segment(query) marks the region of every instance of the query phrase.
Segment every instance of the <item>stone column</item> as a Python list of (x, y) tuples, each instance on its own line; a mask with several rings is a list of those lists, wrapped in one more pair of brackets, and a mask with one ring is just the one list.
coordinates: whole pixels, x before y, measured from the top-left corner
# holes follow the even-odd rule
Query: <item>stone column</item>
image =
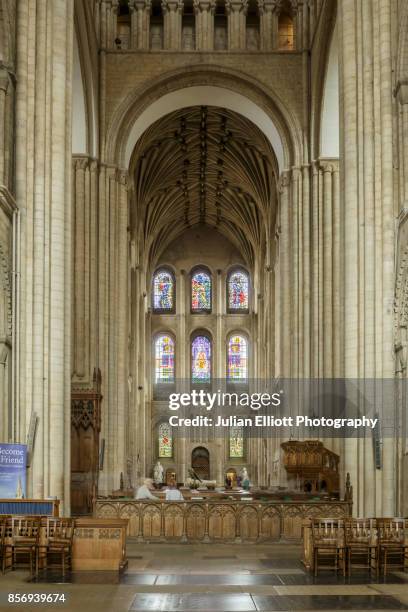
[(329, 163), (322, 163), (321, 167), (323, 175), (323, 187), (322, 191), (323, 199), (322, 214), (323, 212), (322, 225), (322, 258), (323, 276), (321, 280), (323, 291), (322, 309), (323, 323), (322, 333), (323, 337), (323, 358), (322, 369), (324, 378), (331, 378), (333, 375), (333, 297), (332, 289), (333, 283), (332, 271), (333, 267), (333, 221), (332, 198), (332, 182), (333, 166)]
[(13, 297), (14, 285), (16, 278), (14, 270), (14, 260), (12, 250), (14, 246), (12, 239), (14, 217), (15, 213), (15, 202), (11, 195), (4, 187), (0, 186), (0, 436), (5, 442), (13, 440), (13, 386), (12, 376), (15, 329), (14, 328), (14, 315), (15, 301)]
[(19, 402), (24, 408), (20, 416), (18, 439), (24, 443), (32, 409), (39, 418), (33, 461), (29, 474), (28, 497), (56, 495), (62, 502), (62, 513), (69, 513), (70, 460), (70, 434), (69, 425), (70, 403), (70, 314), (71, 285), (70, 270), (71, 248), (71, 126), (73, 19), (73, 0), (56, 0), (52, 2), (34, 1), (37, 19), (32, 19), (27, 3), (19, 2), (17, 20), (17, 61), (16, 140), (18, 149), (16, 163), (16, 199), (21, 211), (21, 275), (20, 358), (19, 363), (20, 393)]
[(117, 204), (118, 244), (116, 277), (117, 281), (117, 307), (115, 319), (117, 343), (117, 403), (116, 410), (117, 432), (116, 473), (126, 473), (126, 461), (128, 454), (127, 444), (128, 402), (128, 373), (129, 369), (128, 358), (128, 305), (129, 301), (128, 290), (128, 182), (127, 171), (118, 170), (116, 177), (118, 193)]
[(89, 344), (86, 340), (86, 335), (89, 329), (86, 323), (87, 316), (85, 299), (86, 291), (86, 282), (87, 272), (89, 272), (85, 254), (88, 243), (89, 227), (87, 232), (89, 200), (85, 182), (85, 175), (89, 161), (87, 157), (80, 157), (74, 160), (74, 169), (75, 175), (73, 201), (73, 235), (74, 239), (73, 248), (74, 257), (73, 266), (73, 282), (74, 292), (73, 315), (74, 330), (73, 355), (73, 375), (78, 381), (85, 377), (85, 358)]
[(297, 50), (307, 49), (307, 40), (308, 39), (304, 40), (304, 34), (308, 31), (304, 29), (307, 24), (307, 18), (304, 18), (304, 13), (303, 0), (292, 0), (292, 9), (291, 14), (293, 19), (294, 29), (294, 48)]
[(271, 51), (274, 47), (273, 41), (274, 21), (274, 16), (275, 0), (258, 0), (258, 5), (260, 20), (260, 49), (263, 51)]
[(129, 0), (129, 8), (131, 15), (131, 49), (148, 50), (150, 45), (150, 22), (151, 0)]
[[(183, 385), (189, 378), (190, 351), (189, 340), (186, 331), (186, 317), (189, 309), (186, 310), (186, 294), (188, 294), (188, 276), (183, 268), (176, 280), (177, 301), (176, 302), (179, 315), (177, 318), (178, 326), (178, 334), (176, 348), (176, 376), (181, 380)], [(183, 483), (188, 477), (189, 459), (187, 455), (186, 437), (181, 437), (175, 440), (175, 444), (179, 447), (179, 453), (181, 473), (180, 478)]]
[(223, 323), (224, 302), (222, 297), (223, 293), (223, 277), (221, 269), (217, 269), (213, 283), (216, 288), (216, 299), (213, 304), (213, 310), (216, 315), (216, 334), (213, 340), (214, 347), (213, 352), (216, 362), (213, 367), (214, 377), (215, 378), (221, 379), (226, 377), (225, 343), (223, 341), (224, 336), (223, 331), (224, 326)]
[(162, 7), (164, 18), (164, 49), (173, 50), (177, 50), (181, 49), (182, 20), (183, 8), (183, 0), (163, 0)]
[(99, 15), (100, 37), (100, 44), (102, 49), (109, 49), (114, 48), (117, 35), (117, 19), (119, 4), (119, 0), (101, 0)]
[(107, 8), (107, 48), (115, 48), (115, 41), (117, 37), (117, 22), (119, 6), (119, 0), (109, 0)]
[(7, 142), (6, 135), (6, 96), (10, 81), (8, 70), (4, 67), (0, 65), (0, 184), (6, 184), (6, 178), (5, 174)]
[(105, 327), (104, 366), (101, 372), (106, 372), (105, 381), (106, 390), (103, 394), (105, 402), (105, 417), (107, 417), (106, 456), (107, 471), (111, 490), (119, 487), (121, 469), (119, 465), (118, 448), (121, 443), (118, 430), (119, 424), (117, 414), (119, 409), (118, 402), (118, 375), (117, 371), (118, 343), (118, 332), (116, 323), (118, 308), (118, 279), (117, 275), (118, 267), (118, 243), (120, 239), (118, 231), (118, 192), (116, 180), (117, 176), (117, 170), (115, 166), (107, 165), (105, 178), (106, 184), (105, 206), (106, 238), (105, 242), (101, 245), (105, 252), (104, 260), (106, 275), (105, 303), (106, 313), (106, 318), (103, 322)]
[(290, 13), (293, 20), (294, 44), (294, 49), (298, 50), (302, 50), (304, 46), (303, 43), (303, 0), (292, 0)]
[(291, 243), (290, 224), (290, 178), (291, 174), (288, 169), (281, 174), (279, 188), (280, 195), (279, 202), (280, 235), (279, 236), (279, 258), (280, 280), (279, 284), (280, 296), (279, 304), (280, 316), (280, 371), (276, 374), (283, 378), (289, 378), (291, 375), (291, 339), (293, 331), (291, 327), (291, 295), (292, 281), (290, 259), (290, 247)]
[(128, 287), (129, 262), (128, 235), (128, 177), (126, 172), (111, 165), (100, 164), (99, 176), (98, 243), (98, 328), (96, 332), (98, 339), (97, 364), (102, 373), (103, 413), (101, 427), (101, 437), (105, 439), (105, 454), (104, 469), (100, 477), (100, 490), (105, 494), (119, 486), (120, 472), (126, 473), (126, 461), (130, 457), (137, 471), (137, 458), (131, 456), (132, 450), (128, 429), (135, 423), (134, 416), (129, 414), (128, 404), (130, 395), (133, 401), (137, 393), (137, 376), (133, 382), (134, 368), (131, 372), (129, 368), (128, 306), (129, 302)]
[(228, 18), (228, 50), (242, 50), (246, 48), (246, 19), (248, 3), (248, 0), (226, 0), (226, 10)]
[(72, 341), (72, 382), (75, 387), (81, 386), (88, 389), (92, 388), (94, 367), (100, 367), (97, 359), (98, 327), (98, 263), (99, 259), (97, 251), (99, 219), (98, 192), (99, 166), (97, 161), (86, 156), (74, 156), (73, 161), (73, 187), (72, 210), (72, 264), (73, 302), (72, 306), (73, 318)]
[(300, 251), (302, 226), (299, 211), (301, 204), (301, 171), (297, 168), (293, 168), (290, 177), (291, 183), (290, 188), (291, 192), (289, 218), (291, 238), (290, 254), (291, 300), (291, 377), (299, 378), (299, 359), (302, 348), (301, 317), (300, 307), (302, 286), (300, 282), (301, 276), (299, 267), (301, 255)]
[(195, 24), (196, 48), (198, 50), (212, 50), (214, 47), (214, 16), (216, 4), (215, 0), (194, 0)]
[[(347, 378), (374, 378), (378, 380), (392, 378), (394, 372), (393, 347), (394, 247), (394, 189), (393, 174), (392, 39), (391, 16), (393, 12), (393, 1), (345, 0), (339, 4), (340, 94), (342, 101), (341, 118), (341, 130), (344, 136), (341, 146), (342, 169), (341, 208), (344, 212), (344, 241), (342, 246), (344, 254), (344, 373)], [(394, 437), (383, 437), (381, 470), (375, 469), (372, 452), (367, 454), (361, 441), (345, 440), (345, 472), (350, 471), (353, 486), (360, 484), (353, 510), (360, 515), (394, 516), (398, 513), (395, 485), (396, 450)]]
[(302, 236), (301, 256), (302, 276), (303, 281), (302, 285), (303, 295), (303, 318), (301, 322), (303, 331), (303, 353), (301, 359), (301, 367), (300, 376), (306, 378), (311, 377), (311, 231), (310, 190), (310, 166), (307, 164), (302, 167), (302, 197), (301, 214)]

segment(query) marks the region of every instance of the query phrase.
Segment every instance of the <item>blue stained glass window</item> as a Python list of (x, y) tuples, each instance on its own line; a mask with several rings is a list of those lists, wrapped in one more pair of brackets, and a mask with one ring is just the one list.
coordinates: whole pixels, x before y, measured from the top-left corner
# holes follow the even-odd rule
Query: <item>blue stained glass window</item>
[(242, 335), (232, 335), (228, 340), (227, 371), (228, 379), (234, 381), (246, 381), (248, 376), (247, 363), (247, 341)]
[(206, 271), (198, 271), (193, 274), (191, 282), (192, 311), (199, 311), (203, 310), (207, 311), (211, 311), (211, 277)]
[(175, 360), (174, 362), (175, 350), (174, 341), (172, 337), (164, 334), (157, 337), (155, 341), (155, 379), (156, 383), (174, 382), (174, 370)]
[(249, 304), (249, 278), (247, 273), (243, 271), (234, 271), (229, 275), (227, 284), (228, 292), (228, 310), (248, 310)]
[(164, 422), (159, 425), (159, 458), (171, 458), (173, 453), (173, 443), (172, 432), (170, 424), (166, 422)]
[(174, 309), (175, 299), (175, 284), (173, 275), (167, 270), (159, 270), (154, 274), (153, 289), (153, 309), (156, 311), (171, 311)]
[(192, 342), (192, 378), (193, 382), (204, 382), (202, 383), (210, 382), (211, 378), (211, 342), (209, 338), (205, 336), (196, 336)]

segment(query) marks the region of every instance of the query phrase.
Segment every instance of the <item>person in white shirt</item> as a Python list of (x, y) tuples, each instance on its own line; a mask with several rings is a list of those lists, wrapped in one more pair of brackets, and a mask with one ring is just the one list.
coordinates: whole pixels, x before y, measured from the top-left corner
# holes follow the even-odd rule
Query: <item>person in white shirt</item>
[(167, 501), (180, 501), (184, 500), (183, 496), (176, 486), (176, 482), (172, 479), (169, 484), (169, 487), (165, 490), (166, 500)]
[(152, 479), (145, 479), (143, 485), (139, 486), (137, 490), (135, 498), (137, 500), (141, 500), (148, 499), (158, 501), (160, 501), (158, 497), (154, 496), (151, 492), (152, 485), (153, 483)]

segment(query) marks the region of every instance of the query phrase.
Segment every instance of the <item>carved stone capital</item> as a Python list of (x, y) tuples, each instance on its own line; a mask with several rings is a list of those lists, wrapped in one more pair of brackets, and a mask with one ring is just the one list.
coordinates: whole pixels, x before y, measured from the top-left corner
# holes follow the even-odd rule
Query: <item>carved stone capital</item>
[(99, 167), (99, 164), (97, 160), (95, 159), (91, 159), (89, 163), (89, 167), (91, 172), (95, 172), (98, 171)]
[(119, 0), (110, 0), (110, 7), (113, 13), (117, 14), (119, 10), (119, 4), (120, 4)]
[(281, 193), (288, 187), (289, 187), (291, 180), (291, 172), (290, 170), (286, 170), (281, 173), (279, 180), (278, 187), (279, 192)]
[(150, 14), (151, 6), (151, 0), (129, 0), (129, 7), (130, 13), (141, 11), (145, 11)]
[(194, 0), (193, 6), (196, 14), (199, 12), (206, 13), (206, 12), (210, 13), (214, 13), (215, 12), (216, 4), (215, 0)]
[(293, 15), (295, 15), (303, 5), (303, 0), (291, 0), (292, 12)]
[(163, 0), (161, 5), (163, 13), (170, 12), (177, 12), (182, 13), (183, 9), (183, 1), (181, 0)]
[(259, 13), (261, 15), (274, 12), (275, 8), (275, 0), (258, 0), (258, 3), (257, 1)]
[(332, 174), (334, 170), (334, 167), (332, 163), (328, 162), (320, 162), (320, 168), (324, 174), (328, 173)]
[(121, 169), (117, 169), (116, 176), (116, 180), (122, 185), (127, 186), (128, 184), (128, 174), (126, 170)]
[(234, 13), (238, 13), (242, 12), (246, 15), (247, 14), (248, 4), (248, 0), (226, 0), (226, 1), (225, 5), (227, 14)]
[(75, 170), (80, 170), (84, 171), (88, 168), (89, 164), (89, 159), (86, 157), (75, 157), (74, 160)]
[(283, 12), (287, 12), (294, 16), (295, 16), (301, 4), (303, 4), (302, 0), (271, 0), (274, 5), (273, 11), (279, 16)]

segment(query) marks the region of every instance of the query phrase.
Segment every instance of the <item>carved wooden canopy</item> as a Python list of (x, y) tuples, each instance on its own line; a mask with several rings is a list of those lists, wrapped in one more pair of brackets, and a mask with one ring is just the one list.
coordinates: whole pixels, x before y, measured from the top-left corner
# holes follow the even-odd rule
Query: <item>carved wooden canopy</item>
[(93, 377), (93, 385), (92, 389), (73, 389), (71, 395), (71, 424), (76, 428), (82, 427), (86, 430), (91, 424), (95, 430), (99, 432), (101, 425), (101, 403), (102, 399), (101, 390), (101, 373), (99, 369), (95, 369)]

